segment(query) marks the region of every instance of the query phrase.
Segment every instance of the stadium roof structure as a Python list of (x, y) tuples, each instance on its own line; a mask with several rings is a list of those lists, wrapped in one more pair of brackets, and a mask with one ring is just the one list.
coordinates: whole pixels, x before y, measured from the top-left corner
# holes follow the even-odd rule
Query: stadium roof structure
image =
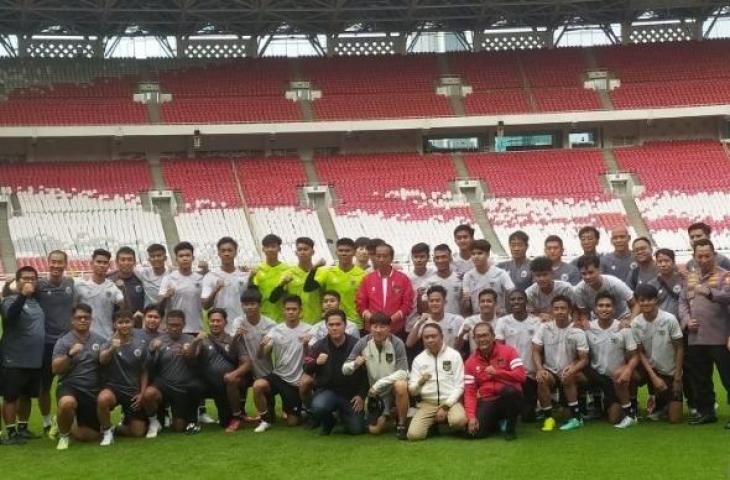
[(32, 36), (45, 33), (92, 36), (104, 36), (132, 34), (187, 36), (209, 33), (254, 36), (277, 34), (339, 34), (347, 32), (395, 32), (460, 31), (518, 27), (538, 27), (553, 29), (567, 25), (597, 25), (647, 20), (706, 19), (716, 15), (730, 15), (730, 2), (726, 0), (455, 0), (446, 1), (426, 0), (126, 0), (0, 0), (0, 35)]

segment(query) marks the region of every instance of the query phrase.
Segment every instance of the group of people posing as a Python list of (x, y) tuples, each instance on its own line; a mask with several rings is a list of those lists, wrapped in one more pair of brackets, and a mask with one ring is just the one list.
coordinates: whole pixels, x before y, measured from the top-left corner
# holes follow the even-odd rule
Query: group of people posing
[[(563, 262), (563, 239), (553, 234), (544, 240), (544, 256), (527, 259), (529, 236), (518, 230), (509, 236), (510, 260), (494, 264), (489, 241), (474, 238), (474, 228), (462, 224), (454, 230), (455, 253), (448, 244), (412, 246), (410, 272), (393, 263), (394, 249), (382, 239), (338, 239), (335, 265), (315, 262), (314, 241), (303, 236), (295, 241), (297, 265), (280, 261), (282, 239), (271, 233), (262, 239), (263, 262), (251, 268), (235, 265), (238, 243), (228, 236), (217, 243), (220, 266), (210, 270), (202, 262), (195, 268), (194, 246), (186, 241), (174, 246), (174, 268), (169, 267), (165, 246), (151, 244), (145, 264), (139, 264), (133, 249), (124, 246), (114, 253), (115, 272), (109, 273), (113, 253), (100, 249), (93, 252), (89, 278), (76, 279), (66, 275), (67, 254), (56, 250), (48, 255), (48, 273), (41, 278), (33, 267), (21, 267), (3, 289), (0, 392), (2, 396), (3, 445), (19, 445), (39, 436), (28, 429), (32, 398), (37, 398), (45, 433), (58, 440), (57, 449), (68, 449), (71, 438), (111, 445), (116, 435), (153, 438), (164, 428), (195, 435), (202, 424), (215, 422), (205, 410), (206, 399), (214, 400), (220, 425), (231, 434), (249, 423), (261, 434), (274, 425), (276, 397), (280, 397), (282, 421), (290, 426), (305, 423), (328, 436), (338, 424), (349, 434), (394, 432), (399, 439), (422, 440), (441, 428), (475, 439), (497, 434), (514, 440), (517, 421), (538, 422), (544, 432), (579, 429), (587, 418), (605, 418), (619, 429), (637, 425), (637, 389), (648, 386), (647, 419), (681, 422), (686, 398), (690, 425), (717, 423), (713, 371), (716, 366), (724, 388), (730, 391), (730, 260), (715, 251), (709, 226), (700, 222), (687, 228), (694, 253), (690, 262), (678, 268), (673, 250), (654, 248), (649, 238), (632, 239), (623, 227), (611, 231), (612, 252), (598, 253), (599, 231), (587, 226), (577, 232), (584, 252), (570, 263)], [(56, 376), (56, 420), (51, 417), (51, 387)], [(119, 405), (123, 420), (113, 426), (111, 412)]]

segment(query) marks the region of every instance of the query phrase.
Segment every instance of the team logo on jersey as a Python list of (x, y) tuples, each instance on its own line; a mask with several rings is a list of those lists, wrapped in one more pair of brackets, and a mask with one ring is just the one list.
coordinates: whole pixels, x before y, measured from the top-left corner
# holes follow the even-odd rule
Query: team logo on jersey
[[(681, 285), (678, 284), (674, 286), (672, 290), (673, 290), (674, 293), (679, 294), (681, 291)], [(730, 277), (727, 278), (730, 279)]]
[[(68, 285), (65, 289), (65, 293), (68, 295), (69, 295), (73, 292), (72, 291), (71, 287), (68, 287)], [(49, 291), (48, 293), (50, 294), (51, 292)]]
[(142, 291), (142, 287), (141, 285), (137, 285), (135, 288), (135, 290), (137, 293), (141, 293)]
[(661, 329), (657, 330), (657, 333), (662, 336), (665, 336), (666, 334), (666, 330), (664, 329)]
[(523, 278), (527, 278), (528, 271), (524, 270), (520, 272), (520, 277)]
[(391, 353), (386, 353), (385, 358), (386, 362), (388, 363), (392, 363), (394, 360), (394, 355)]
[(446, 360), (442, 362), (442, 369), (446, 372), (450, 372), (452, 367), (452, 365), (451, 361)]
[(611, 265), (611, 269), (615, 271), (617, 267), (616, 265)]
[(111, 298), (112, 294), (112, 292), (110, 291), (106, 291), (108, 292), (104, 292), (106, 293), (106, 297)]
[(140, 358), (142, 354), (142, 350), (140, 349), (135, 349), (133, 352), (133, 353), (136, 358)]
[(201, 282), (195, 282), (195, 284), (194, 284), (196, 289), (199, 288), (201, 288)]
[(393, 289), (394, 293), (400, 295), (402, 292), (402, 288), (398, 285), (393, 285)]
[(564, 281), (568, 281), (569, 277), (569, 275), (564, 273), (564, 274), (561, 275), (561, 280)]
[(636, 269), (638, 266), (637, 262), (632, 262), (630, 265), (630, 269)]
[(229, 352), (230, 348), (230, 345), (226, 344), (224, 347), (224, 350), (227, 352)]
[(616, 344), (618, 343), (618, 339), (615, 337), (611, 337), (611, 343)]
[(529, 335), (531, 336), (534, 335), (535, 329), (533, 328), (527, 330)]
[(99, 351), (100, 347), (98, 343), (94, 343), (92, 346), (92, 351), (96, 352)]
[(213, 346), (211, 345), (209, 345), (208, 348), (211, 352), (213, 350)]

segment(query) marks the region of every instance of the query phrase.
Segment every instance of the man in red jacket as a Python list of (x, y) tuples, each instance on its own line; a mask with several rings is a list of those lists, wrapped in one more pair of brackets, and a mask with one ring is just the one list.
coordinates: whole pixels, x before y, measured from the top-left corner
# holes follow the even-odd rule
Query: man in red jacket
[(515, 430), (517, 418), (522, 410), (523, 397), (522, 388), (526, 375), (519, 352), (509, 345), (497, 343), (492, 325), (481, 321), (474, 326), (473, 334), (477, 349), (465, 362), (465, 377), (464, 404), (468, 420), (468, 433), (476, 438), (482, 438), (501, 429), (504, 433), (505, 440), (512, 440), (516, 438)]
[(373, 312), (383, 312), (391, 318), (391, 332), (400, 337), (404, 338), (405, 321), (412, 309), (413, 297), (413, 289), (410, 281), (406, 274), (393, 268), (392, 263), (394, 256), (393, 247), (387, 244), (381, 244), (376, 247), (374, 260), (375, 270), (364, 277), (356, 296), (356, 306), (363, 320), (364, 330), (369, 332), (370, 326), (370, 318)]

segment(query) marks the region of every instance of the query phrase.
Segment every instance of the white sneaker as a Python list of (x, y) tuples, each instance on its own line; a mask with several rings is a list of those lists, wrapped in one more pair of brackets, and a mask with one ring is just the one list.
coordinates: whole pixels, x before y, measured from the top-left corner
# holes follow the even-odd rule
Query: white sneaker
[(271, 424), (267, 422), (262, 420), (259, 424), (254, 430), (255, 433), (262, 433), (271, 428)]
[(146, 435), (146, 439), (151, 439), (156, 438), (159, 432), (162, 428), (162, 426), (157, 418), (151, 418), (149, 422), (149, 426)]
[(114, 439), (113, 429), (109, 428), (103, 432), (103, 437), (101, 443), (100, 441), (100, 446), (104, 447), (105, 446), (109, 446), (113, 443)]
[(638, 422), (636, 418), (637, 417), (632, 417), (627, 415), (617, 424), (614, 425), (615, 428), (623, 429), (628, 428), (637, 424)]
[(68, 450), (70, 441), (69, 436), (59, 436), (59, 438), (56, 449), (59, 450)]
[(206, 413), (199, 413), (198, 418), (198, 422), (202, 424), (214, 424), (218, 422)]

